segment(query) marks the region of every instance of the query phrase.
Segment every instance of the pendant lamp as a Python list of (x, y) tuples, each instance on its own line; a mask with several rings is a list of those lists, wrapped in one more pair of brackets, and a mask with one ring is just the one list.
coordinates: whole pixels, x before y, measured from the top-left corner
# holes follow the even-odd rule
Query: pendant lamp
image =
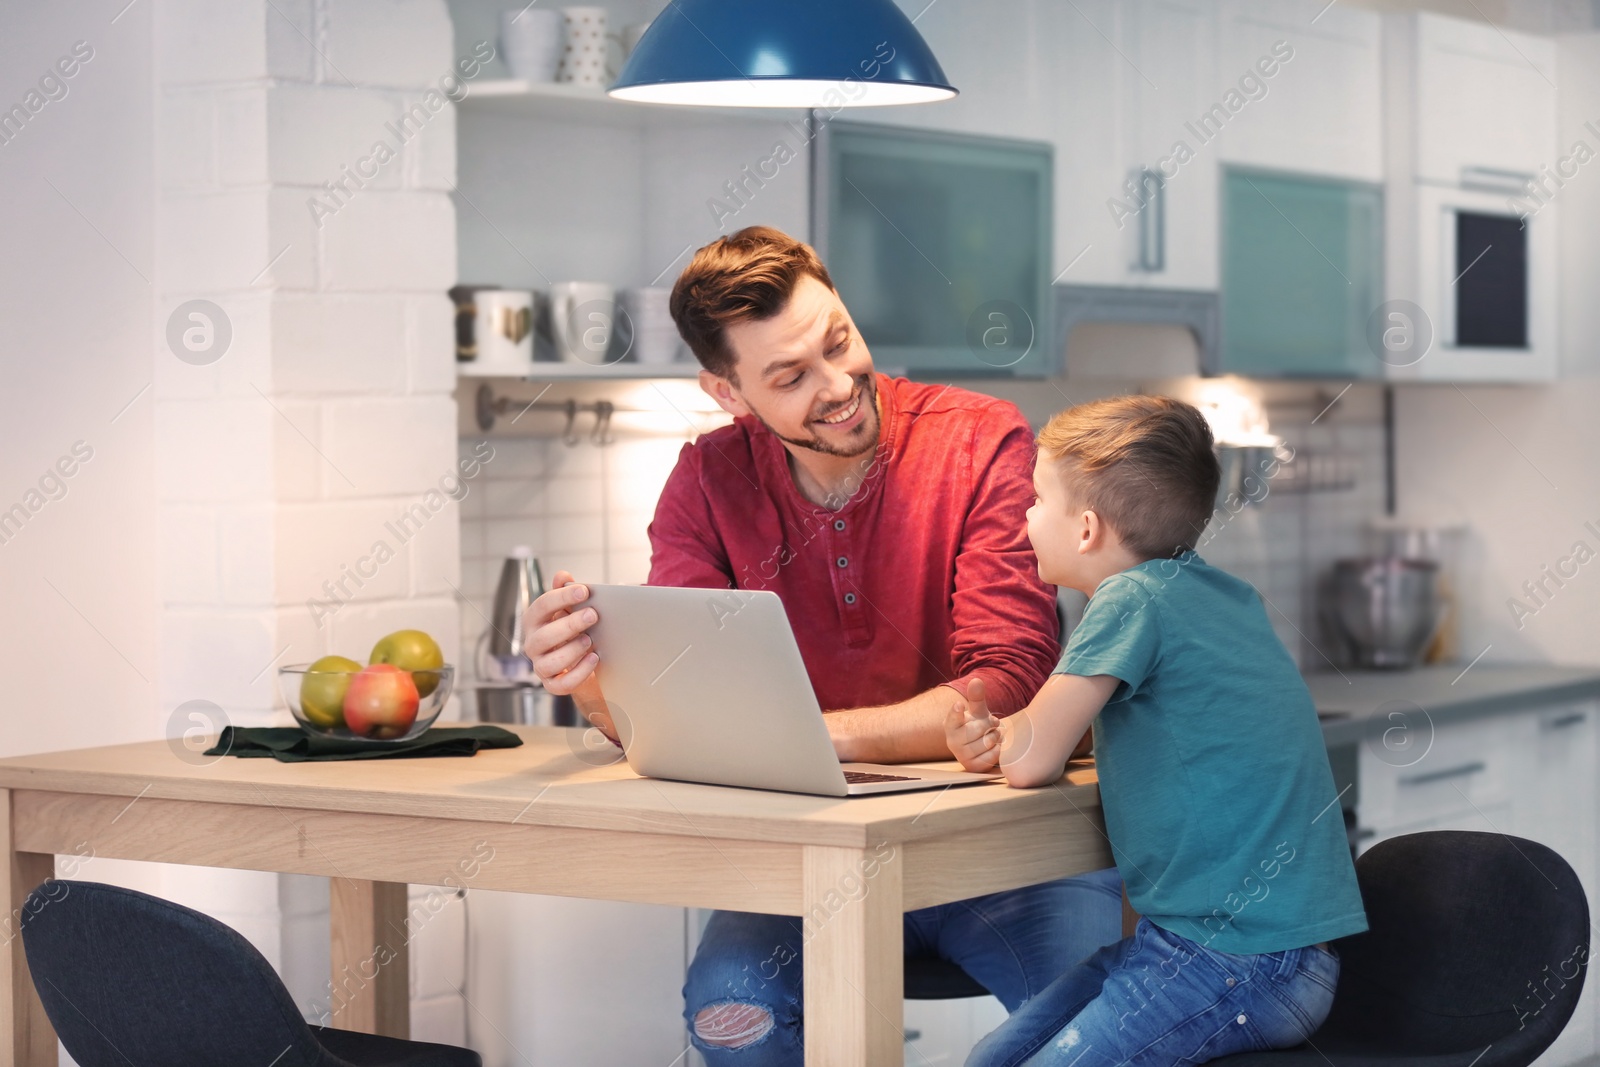
[(733, 107), (829, 108), (933, 102), (957, 95), (919, 31), (891, 0), (671, 0), (648, 28), (608, 92), (612, 97), (636, 102)]

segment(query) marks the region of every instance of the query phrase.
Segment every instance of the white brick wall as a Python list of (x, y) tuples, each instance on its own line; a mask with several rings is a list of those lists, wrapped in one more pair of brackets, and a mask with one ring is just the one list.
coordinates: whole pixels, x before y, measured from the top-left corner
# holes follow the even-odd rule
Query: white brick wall
[[(443, 292), (456, 281), (455, 216), (446, 191), (454, 178), (454, 115), (446, 102), (360, 187), (332, 197), (325, 183), (343, 181), (379, 140), (397, 144), (387, 125), (427, 97), (457, 60), (444, 0), (251, 0), (229, 4), (160, 0), (155, 16), (159, 185), (153, 378), (162, 544), (160, 696), (163, 712), (196, 697), (220, 704), (229, 721), (247, 725), (289, 722), (277, 693), (274, 665), (307, 661), (334, 650), (363, 660), (377, 638), (399, 627), (427, 629), (448, 649), (458, 647), (459, 505), (436, 491), (456, 463), (450, 304)], [(326, 883), (274, 875), (171, 869), (162, 891), (217, 915), (247, 934), (280, 969), (303, 1007), (326, 998), (328, 956)], [(213, 363), (197, 367), (175, 357), (164, 337), (169, 314), (195, 297), (218, 303), (232, 326), (231, 347)], [(417, 987), (418, 1035), (459, 1042), (463, 1008), (457, 994), (434, 983)], [(434, 971), (460, 976), (463, 947), (459, 921), (430, 921), (425, 959)], [(394, 556), (356, 587), (347, 570), (382, 540)], [(419, 533), (400, 536), (389, 524), (420, 501), (428, 516)], [(314, 613), (306, 602), (344, 581), (330, 611)]]

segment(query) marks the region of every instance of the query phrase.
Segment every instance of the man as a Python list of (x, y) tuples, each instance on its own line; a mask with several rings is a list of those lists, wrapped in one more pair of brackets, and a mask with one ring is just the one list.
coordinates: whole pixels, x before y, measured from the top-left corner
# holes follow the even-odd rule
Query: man
[[(903, 762), (951, 758), (944, 736), (944, 718), (974, 680), (982, 680), (992, 713), (1005, 716), (1025, 706), (1054, 666), (1059, 651), (1053, 593), (1041, 582), (1019, 518), (1032, 502), (1033, 435), (1015, 406), (970, 392), (878, 376), (864, 343), (813, 249), (770, 227), (750, 227), (701, 248), (674, 286), (670, 307), (680, 332), (701, 363), (700, 386), (737, 421), (685, 446), (659, 500), (650, 531), (653, 585), (773, 590), (783, 602), (841, 762)], [(935, 953), (958, 964), (1013, 1010), (1091, 952), (1121, 937), (1121, 885), (1114, 870), (906, 913), (906, 954)], [(801, 951), (804, 933), (798, 918), (718, 911), (708, 924), (684, 988), (690, 1037), (710, 1065), (802, 1063)], [(570, 693), (588, 719), (613, 735), (586, 630), (597, 619), (584, 588), (562, 571), (527, 613), (528, 651), (536, 672), (554, 694)]]

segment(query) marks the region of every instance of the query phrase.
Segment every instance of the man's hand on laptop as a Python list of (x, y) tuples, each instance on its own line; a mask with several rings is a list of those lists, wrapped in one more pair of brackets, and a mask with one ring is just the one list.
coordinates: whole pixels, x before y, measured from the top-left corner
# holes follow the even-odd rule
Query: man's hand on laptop
[(587, 631), (598, 619), (595, 609), (584, 604), (590, 595), (587, 587), (576, 582), (570, 572), (561, 569), (555, 573), (550, 589), (534, 600), (524, 614), (525, 651), (546, 691), (556, 695), (573, 695), (580, 711), (615, 744), (618, 739), (594, 675), (598, 659)]
[(991, 715), (987, 706), (985, 687), (982, 679), (974, 679), (969, 683), (966, 699), (957, 696), (947, 715), (945, 725), (946, 740), (951, 752), (967, 771), (981, 773), (995, 771), (999, 761), (1002, 738), (1000, 722)]

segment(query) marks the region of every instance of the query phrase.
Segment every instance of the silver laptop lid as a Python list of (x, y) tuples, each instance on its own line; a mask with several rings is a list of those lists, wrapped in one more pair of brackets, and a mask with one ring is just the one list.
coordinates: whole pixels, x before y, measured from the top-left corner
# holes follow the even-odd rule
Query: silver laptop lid
[(779, 596), (767, 591), (590, 585), (590, 601), (600, 619), (589, 631), (600, 659), (596, 672), (631, 767), (642, 776), (836, 796), (847, 796), (846, 782)]

